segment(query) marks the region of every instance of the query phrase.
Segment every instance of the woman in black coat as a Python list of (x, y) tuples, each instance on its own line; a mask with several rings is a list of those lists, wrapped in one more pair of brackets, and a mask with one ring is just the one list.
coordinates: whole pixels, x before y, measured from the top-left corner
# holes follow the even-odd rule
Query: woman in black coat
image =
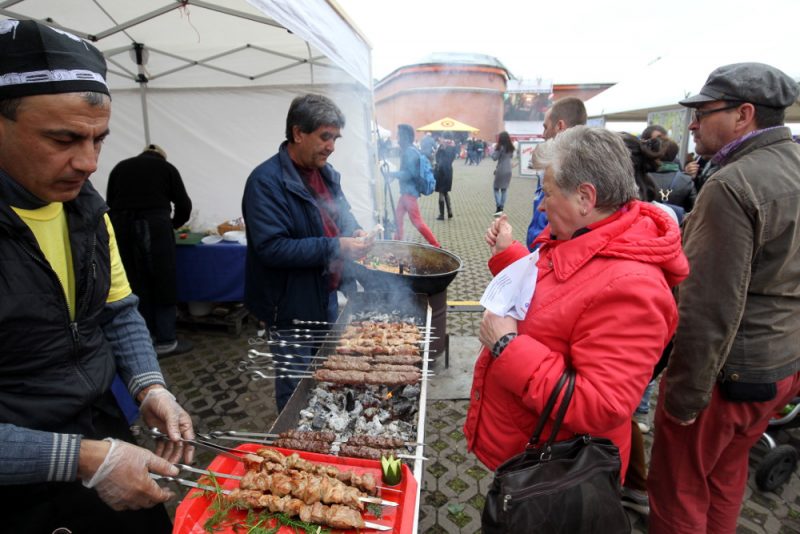
[(448, 218), (453, 218), (449, 193), (452, 187), (453, 173), (453, 162), (456, 157), (456, 147), (449, 133), (445, 133), (438, 149), (435, 154), (436, 169), (435, 173), (436, 183), (435, 191), (439, 193), (439, 214), (436, 220), (444, 220), (444, 209), (447, 208)]

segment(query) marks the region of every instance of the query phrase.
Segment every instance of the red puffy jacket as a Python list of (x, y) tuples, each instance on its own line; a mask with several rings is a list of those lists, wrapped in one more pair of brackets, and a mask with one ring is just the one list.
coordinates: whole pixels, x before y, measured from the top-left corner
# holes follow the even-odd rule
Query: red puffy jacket
[[(518, 324), (519, 334), (496, 359), (484, 347), (475, 365), (470, 405), (464, 428), (469, 448), (490, 470), (524, 450), (549, 394), (569, 361), (576, 372), (575, 391), (557, 440), (563, 440), (582, 433), (610, 439), (620, 450), (623, 476), (629, 460), (631, 418), (663, 349), (677, 328), (677, 309), (670, 288), (688, 276), (689, 265), (682, 251), (680, 230), (663, 209), (633, 200), (587, 233), (570, 240), (550, 241), (548, 226), (536, 241), (541, 243), (537, 282), (527, 317)], [(493, 275), (529, 252), (518, 242), (488, 261)], [(549, 436), (551, 425), (544, 426), (543, 437)]]

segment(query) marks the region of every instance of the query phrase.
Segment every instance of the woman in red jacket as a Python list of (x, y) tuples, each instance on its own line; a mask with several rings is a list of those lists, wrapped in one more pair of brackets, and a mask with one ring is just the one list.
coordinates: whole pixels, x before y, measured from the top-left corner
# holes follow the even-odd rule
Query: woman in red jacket
[[(663, 210), (639, 201), (630, 155), (618, 134), (600, 128), (573, 127), (539, 147), (534, 155), (545, 170), (543, 185), (545, 197), (539, 209), (547, 213), (549, 224), (534, 242), (540, 244), (536, 288), (524, 321), (485, 312), (480, 328), (480, 340), (484, 347), (475, 365), (470, 406), (464, 428), (470, 449), (490, 470), (524, 450), (550, 392), (568, 364), (577, 371), (574, 393), (557, 439), (563, 440), (582, 433), (608, 438), (621, 450), (622, 474), (626, 472), (630, 447), (631, 418), (662, 351), (677, 326), (677, 310), (670, 288), (688, 276), (688, 263), (682, 251), (679, 228)], [(494, 275), (529, 252), (524, 245), (512, 240), (510, 225), (503, 215), (491, 225), (485, 237), (493, 252), (488, 266)], [(543, 436), (550, 435), (550, 425), (544, 426)]]

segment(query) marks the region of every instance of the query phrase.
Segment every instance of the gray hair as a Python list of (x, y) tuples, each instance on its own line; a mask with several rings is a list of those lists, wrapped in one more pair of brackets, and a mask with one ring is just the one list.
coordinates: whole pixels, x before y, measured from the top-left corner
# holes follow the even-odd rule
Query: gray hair
[(297, 125), (302, 133), (311, 133), (323, 126), (331, 126), (341, 129), (345, 124), (345, 118), (342, 112), (334, 102), (325, 96), (316, 94), (307, 94), (295, 98), (290, 105), (286, 121), (286, 138), (289, 142), (293, 142), (293, 127)]
[(639, 197), (630, 154), (619, 135), (603, 128), (595, 128), (584, 126), (575, 126), (562, 132), (554, 138), (538, 146), (534, 156), (539, 168), (552, 167), (556, 184), (563, 193), (573, 194), (582, 183), (591, 183), (597, 191), (596, 208), (615, 210), (629, 201)]

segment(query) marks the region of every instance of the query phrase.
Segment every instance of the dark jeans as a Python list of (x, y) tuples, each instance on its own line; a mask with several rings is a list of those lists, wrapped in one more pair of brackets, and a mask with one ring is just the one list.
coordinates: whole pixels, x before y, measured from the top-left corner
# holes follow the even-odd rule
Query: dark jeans
[(170, 343), (176, 341), (176, 327), (177, 309), (176, 305), (164, 305), (149, 301), (141, 297), (140, 301), (139, 310), (143, 317), (152, 336), (154, 337), (157, 344)]
[[(291, 375), (298, 372), (307, 371), (308, 367), (312, 360), (311, 358), (317, 350), (319, 346), (308, 344), (301, 347), (283, 347), (275, 345), (271, 346), (270, 352), (277, 355), (291, 354), (292, 358), (273, 358), (275, 367), (287, 370), (276, 370), (275, 388), (277, 411), (281, 412), (299, 383), (300, 379), (284, 377), (279, 375)], [(329, 295), (327, 310), (327, 320), (331, 323), (336, 321), (338, 314), (338, 307), (337, 292), (333, 291)], [(273, 339), (284, 340), (288, 343), (296, 343), (296, 339), (283, 336), (274, 336)], [(321, 334), (325, 330), (320, 330)]]

